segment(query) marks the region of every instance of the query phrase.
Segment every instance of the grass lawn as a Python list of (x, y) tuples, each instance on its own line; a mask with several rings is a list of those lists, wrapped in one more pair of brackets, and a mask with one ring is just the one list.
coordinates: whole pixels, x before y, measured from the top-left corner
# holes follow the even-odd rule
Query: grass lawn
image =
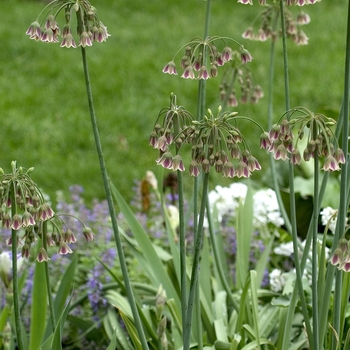
[[(96, 44), (87, 49), (97, 115), (110, 178), (130, 200), (133, 180), (142, 178), (146, 170), (158, 171), (155, 162), (158, 153), (148, 145), (148, 138), (159, 110), (168, 104), (170, 91), (177, 94), (179, 103), (195, 114), (197, 82), (163, 74), (161, 70), (181, 46), (194, 37), (202, 36), (204, 15), (206, 3), (202, 1), (154, 0), (106, 0), (92, 2), (111, 35), (106, 43)], [(1, 47), (0, 54), (0, 136), (1, 142), (0, 165), (6, 172), (10, 171), (10, 161), (15, 160), (24, 167), (36, 167), (32, 178), (53, 198), (56, 190), (66, 190), (72, 183), (84, 186), (87, 198), (104, 197), (98, 162), (92, 135), (86, 98), (80, 50), (60, 48), (58, 44), (50, 44), (31, 41), (24, 33), (44, 6), (46, 2), (23, 0), (2, 0), (0, 6), (2, 17), (0, 28)], [(302, 105), (316, 111), (327, 111), (328, 115), (336, 118), (342, 97), (346, 14), (344, 1), (323, 1), (313, 6), (301, 8), (310, 15), (312, 22), (304, 29), (310, 39), (308, 46), (296, 46), (289, 41), (291, 98), (292, 106)], [(262, 9), (258, 6), (244, 6), (233, 0), (213, 0), (210, 34), (231, 37), (243, 43), (255, 57), (251, 65), (255, 78), (266, 91), (270, 43), (246, 42), (240, 36)], [(276, 87), (274, 111), (276, 120), (284, 111), (284, 98), (281, 46), (280, 40), (277, 47), (275, 83)], [(237, 110), (240, 114), (252, 117), (266, 127), (267, 102), (265, 97), (258, 105), (240, 105)], [(219, 78), (208, 81), (207, 106), (214, 111), (220, 103), (218, 93), (221, 75), (219, 70)], [(267, 164), (267, 154), (258, 150), (260, 131), (244, 126), (253, 149), (257, 150), (262, 165)], [(253, 175), (258, 180), (262, 175)], [(182, 51), (176, 60), (181, 59)]]

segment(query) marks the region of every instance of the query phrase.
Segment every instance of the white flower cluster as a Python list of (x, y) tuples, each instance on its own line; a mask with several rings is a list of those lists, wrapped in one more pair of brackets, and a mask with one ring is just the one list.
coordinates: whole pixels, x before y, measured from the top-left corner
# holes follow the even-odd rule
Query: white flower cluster
[[(215, 213), (218, 221), (221, 222), (223, 217), (226, 216), (234, 217), (236, 215), (236, 211), (240, 201), (244, 202), (248, 189), (247, 185), (240, 183), (234, 183), (227, 187), (216, 186), (214, 190), (209, 193), (209, 200), (210, 206)], [(275, 192), (271, 189), (265, 189), (257, 191), (253, 196), (253, 206), (254, 224), (256, 228), (271, 223), (277, 227), (283, 226), (284, 222), (280, 212)]]
[(209, 197), (209, 204), (213, 211), (215, 210), (216, 215), (219, 222), (221, 222), (224, 216), (236, 216), (236, 210), (241, 200), (243, 203), (247, 193), (247, 185), (240, 183), (233, 183), (228, 187), (216, 186), (214, 190), (209, 192), (208, 199)]
[(254, 203), (254, 217), (256, 222), (256, 226), (265, 225), (272, 223), (275, 227), (280, 227), (285, 223), (281, 215), (276, 195), (275, 191), (271, 189), (263, 189), (255, 193), (253, 197)]
[[(0, 255), (0, 278), (4, 284), (7, 289), (9, 287), (12, 280), (12, 253), (8, 251), (3, 251)], [(17, 270), (20, 271), (24, 265), (25, 259), (18, 255), (17, 258)]]
[(286, 277), (287, 273), (282, 271), (279, 269), (274, 269), (269, 275), (269, 281), (271, 290), (276, 293), (282, 291), (284, 286), (286, 282)]
[(337, 218), (337, 210), (330, 207), (326, 207), (320, 212), (322, 225), (327, 226), (325, 225), (329, 225), (329, 230), (334, 234), (336, 226)]

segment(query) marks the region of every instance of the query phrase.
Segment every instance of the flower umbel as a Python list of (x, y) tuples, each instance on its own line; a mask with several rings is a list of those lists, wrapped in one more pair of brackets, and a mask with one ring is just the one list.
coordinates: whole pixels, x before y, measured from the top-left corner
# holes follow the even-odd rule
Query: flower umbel
[[(227, 106), (234, 107), (238, 106), (239, 101), (244, 104), (249, 102), (254, 104), (258, 102), (264, 95), (263, 91), (260, 85), (256, 84), (250, 71), (246, 65), (242, 61), (241, 55), (237, 51), (233, 52), (231, 61), (230, 61), (226, 70), (224, 73), (220, 87), (220, 98)], [(240, 91), (240, 101), (237, 97), (236, 90)], [(239, 85), (237, 90), (236, 85)]]
[[(72, 231), (68, 229), (62, 218), (62, 214), (55, 214), (51, 207), (38, 187), (35, 182), (31, 179), (30, 174), (35, 168), (25, 169), (21, 167), (17, 167), (16, 162), (12, 162), (12, 173), (6, 174), (0, 169), (1, 176), (0, 177), (0, 218), (3, 227), (18, 231), (17, 235), (18, 239), (21, 244), (22, 256), (28, 258), (30, 255), (30, 249), (32, 245), (38, 238), (43, 239), (45, 235), (48, 246), (63, 246), (76, 242), (76, 238)], [(45, 248), (41, 248), (36, 256), (37, 261), (41, 262), (50, 260), (47, 252)], [(88, 241), (93, 239), (93, 233), (89, 232), (83, 223), (82, 224), (85, 228), (83, 233)], [(71, 249), (69, 247), (64, 250), (60, 249), (60, 254), (66, 253), (70, 253)], [(51, 225), (51, 234), (47, 232), (48, 224)], [(12, 245), (12, 238), (7, 240), (8, 245)]]
[[(284, 116), (281, 117), (279, 122), (273, 125), (268, 135), (268, 141), (265, 134), (261, 135), (261, 147), (266, 149), (271, 152), (276, 160), (284, 160), (289, 159), (294, 164), (300, 164), (301, 160), (301, 155), (298, 146), (298, 142), (306, 136), (307, 140), (306, 147), (302, 150), (304, 162), (316, 157), (324, 158), (322, 170), (327, 171), (336, 171), (340, 170), (339, 164), (345, 163), (345, 158), (341, 148), (338, 147), (338, 143), (331, 128), (336, 122), (332, 119), (320, 114), (316, 114), (303, 107), (299, 107), (291, 110), (285, 113), (290, 115), (290, 119), (285, 119), (281, 120)], [(292, 118), (295, 113), (300, 113), (300, 114)], [(296, 142), (293, 130), (297, 135)]]
[[(157, 133), (155, 130), (151, 136), (150, 144), (159, 149), (161, 154), (156, 163), (166, 168), (174, 170), (184, 170), (182, 159), (179, 155), (180, 149), (183, 145), (188, 144), (192, 145), (191, 156), (192, 160), (189, 169), (190, 175), (195, 177), (199, 175), (201, 171), (208, 173), (212, 167), (219, 173), (222, 173), (224, 177), (249, 177), (253, 171), (261, 169), (260, 165), (256, 158), (252, 155), (243, 136), (237, 128), (230, 124), (230, 120), (234, 119), (238, 112), (221, 112), (221, 107), (218, 107), (218, 113), (215, 117), (210, 109), (208, 112), (208, 116), (204, 116), (203, 121), (197, 121), (193, 120), (191, 124), (187, 126), (183, 124), (176, 134), (172, 134), (169, 129), (169, 135), (164, 134), (165, 129), (160, 127), (163, 130), (162, 135), (156, 142)], [(177, 153), (174, 158), (168, 148), (175, 143)], [(158, 142), (161, 137), (161, 143)]]
[[(232, 50), (232, 48), (226, 43), (229, 41), (233, 41), (239, 46), (240, 50), (239, 54), (243, 63), (251, 61), (253, 56), (240, 44), (232, 39), (214, 36), (212, 37), (208, 37), (204, 40), (196, 38), (192, 40), (184, 46), (177, 52), (172, 60), (167, 63), (163, 69), (164, 74), (165, 73), (177, 75), (177, 71), (175, 61), (175, 56), (183, 49), (185, 49), (185, 53), (182, 57), (180, 66), (183, 70), (181, 77), (187, 79), (202, 79), (206, 80), (217, 76), (218, 67), (222, 66), (226, 63), (232, 60), (233, 55), (238, 52)], [(222, 42), (223, 47), (219, 48)]]
[(183, 171), (185, 169), (181, 157), (177, 154), (174, 158), (168, 149), (176, 137), (176, 144), (180, 145), (185, 135), (182, 135), (182, 130), (190, 124), (193, 118), (191, 114), (183, 107), (176, 104), (176, 95), (171, 94), (169, 107), (166, 107), (161, 110), (156, 121), (154, 128), (150, 135), (149, 144), (154, 148), (158, 149), (160, 152), (159, 158), (157, 160), (157, 164), (159, 164), (166, 168), (170, 169)]
[[(269, 39), (276, 40), (279, 35), (279, 32), (275, 24), (277, 19), (280, 14), (280, 5), (275, 3), (266, 5), (264, 0), (264, 8), (259, 17), (261, 20), (259, 26), (255, 26), (255, 21), (251, 26), (246, 29), (242, 35), (243, 38), (250, 40), (254, 40), (263, 42)], [(301, 10), (295, 17), (290, 8), (284, 7), (284, 13), (286, 32), (287, 37), (289, 38), (298, 45), (308, 45), (308, 38), (305, 33), (301, 28), (302, 26), (310, 23), (310, 18), (308, 14)], [(311, 3), (308, 1), (301, 1), (287, 0), (286, 5), (295, 5), (302, 6), (300, 2)], [(244, 4), (244, 0), (240, 2)]]
[[(88, 0), (71, 1), (67, 0), (54, 0), (48, 4), (33, 23), (29, 27), (26, 33), (32, 39), (38, 41), (55, 43), (60, 41), (59, 38), (61, 35), (62, 39), (60, 46), (70, 48), (70, 47), (77, 48), (71, 29), (72, 25), (71, 21), (72, 15), (75, 12), (77, 19), (77, 36), (79, 39), (79, 46), (91, 46), (95, 42), (104, 42), (110, 36), (107, 31), (107, 28), (99, 19), (96, 9), (92, 6)], [(65, 14), (65, 22), (62, 33), (56, 19), (59, 13), (64, 10)], [(44, 10), (46, 14), (48, 13), (47, 17), (42, 18), (40, 23), (39, 19)]]

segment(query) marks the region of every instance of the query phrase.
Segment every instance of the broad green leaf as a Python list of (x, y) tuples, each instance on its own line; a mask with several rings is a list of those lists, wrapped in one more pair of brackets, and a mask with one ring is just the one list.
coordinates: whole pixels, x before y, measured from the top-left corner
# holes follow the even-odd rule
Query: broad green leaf
[(131, 350), (132, 350), (132, 348), (124, 333), (116, 316), (116, 312), (112, 309), (110, 307), (107, 311), (107, 315), (105, 316), (103, 320), (104, 328), (107, 334), (108, 338), (112, 340), (114, 336), (116, 337), (116, 341), (118, 346), (117, 346), (112, 349)]
[(52, 346), (51, 350), (61, 350), (62, 348), (62, 337), (64, 324), (66, 320), (67, 316), (69, 312), (69, 309), (71, 298), (70, 298), (67, 304), (63, 310), (57, 323), (56, 328), (54, 332), (52, 342)]
[(173, 298), (179, 310), (180, 310), (180, 300), (175, 288), (166, 271), (161, 260), (157, 254), (148, 236), (119, 192), (113, 184), (111, 184), (113, 195), (116, 200), (121, 211), (124, 215), (135, 239), (142, 248), (142, 253), (144, 258), (141, 262), (143, 268), (148, 267), (148, 272), (151, 271), (152, 275), (156, 280), (157, 287), (162, 284), (169, 298)]
[[(266, 339), (260, 339), (259, 342), (261, 345), (265, 345), (264, 349), (278, 350), (276, 348), (270, 340)], [(242, 350), (253, 350), (257, 349), (258, 345), (258, 342), (255, 340), (254, 340), (242, 348)]]
[(228, 340), (228, 335), (227, 337), (226, 327), (225, 323), (223, 319), (218, 319), (214, 320), (214, 326), (217, 340), (225, 342), (229, 341)]
[(250, 305), (249, 300), (248, 291), (250, 283), (250, 276), (248, 276), (240, 297), (240, 305), (239, 309), (240, 311), (237, 318), (235, 333), (240, 333), (243, 327), (243, 324), (245, 320), (249, 323), (252, 323), (248, 321), (252, 320), (251, 319), (251, 311), (249, 305)]
[(64, 308), (65, 303), (72, 291), (72, 287), (74, 279), (78, 258), (77, 254), (73, 254), (72, 257), (71, 262), (68, 266), (65, 272), (60, 281), (59, 285), (54, 302), (54, 307), (56, 315), (61, 315), (65, 307)]
[(116, 334), (116, 330), (114, 330), (110, 345), (108, 347), (106, 350), (115, 350), (117, 345)]
[(257, 282), (257, 275), (256, 271), (252, 270), (251, 272), (250, 270), (250, 277), (251, 297), (251, 302), (252, 312), (254, 323), (253, 321), (255, 336), (256, 336), (256, 340), (258, 344), (258, 349), (261, 349), (260, 342), (260, 338), (259, 321), (259, 311), (258, 302), (257, 291), (258, 287)]
[(50, 317), (47, 317), (47, 290), (45, 270), (45, 263), (35, 262), (34, 280), (32, 294), (31, 320), (30, 329), (30, 333), (29, 350), (37, 350), (42, 342), (46, 326), (46, 320), (50, 321)]
[[(6, 303), (1, 311), (0, 316), (0, 334), (2, 334), (7, 321), (11, 314), (11, 306), (7, 303)], [(2, 348), (2, 337), (0, 337), (0, 348)]]
[(124, 314), (130, 318), (132, 318), (132, 313), (130, 305), (127, 299), (116, 291), (112, 290), (109, 290), (106, 294), (106, 298), (110, 304), (114, 306), (119, 310), (121, 310)]
[(219, 341), (216, 341), (214, 345), (215, 349), (216, 350), (229, 350), (231, 349), (231, 345), (230, 343), (218, 340)]
[(239, 204), (237, 211), (237, 224), (236, 222), (237, 230), (236, 236), (237, 240), (237, 246), (236, 269), (236, 279), (237, 289), (243, 288), (248, 272), (249, 268), (250, 248), (252, 232), (253, 232), (253, 200), (252, 191), (249, 185), (247, 194), (243, 205), (242, 200)]
[(225, 324), (226, 327), (227, 325), (227, 307), (226, 303), (227, 297), (227, 293), (224, 291), (220, 291), (215, 295), (215, 299), (213, 305), (213, 316), (215, 320), (219, 320), (220, 319), (224, 320)]
[(258, 261), (255, 268), (257, 273), (257, 285), (260, 286), (262, 282), (266, 268), (269, 262), (270, 254), (273, 246), (275, 235), (276, 234), (272, 234), (269, 242), (265, 247), (265, 249)]
[(119, 312), (127, 329), (128, 334), (130, 337), (136, 349), (137, 350), (142, 350), (142, 345), (139, 339), (138, 332), (137, 332), (133, 322), (128, 315), (127, 315), (120, 309), (119, 308)]
[[(210, 259), (206, 258), (202, 258), (201, 260), (200, 267), (200, 275), (199, 275), (201, 290), (204, 293), (201, 295), (201, 299), (203, 296), (206, 300), (207, 304), (211, 305), (212, 299), (211, 295), (212, 291), (211, 289), (210, 278), (207, 278), (212, 275), (211, 270), (210, 263)], [(209, 257), (210, 255), (208, 238), (204, 235), (203, 240), (202, 253), (201, 251), (202, 257)]]
[(69, 315), (68, 314), (67, 319), (70, 323), (71, 324), (75, 326), (83, 332), (79, 334), (79, 338), (85, 337), (86, 338), (90, 340), (100, 341), (101, 337), (103, 337), (103, 333), (102, 330), (96, 328), (96, 324), (90, 320), (88, 321), (76, 316)]
[(71, 297), (63, 310), (58, 320), (56, 327), (54, 331), (45, 341), (38, 350), (62, 350), (62, 335), (63, 327), (67, 317), (69, 311), (71, 299)]
[(268, 339), (271, 333), (278, 325), (279, 319), (278, 321), (279, 308), (270, 304), (266, 304), (266, 305), (262, 307), (259, 311), (259, 324), (260, 336)]
[(290, 299), (288, 297), (280, 296), (276, 298), (273, 298), (271, 301), (271, 305), (282, 307), (288, 307), (290, 304)]
[[(71, 292), (74, 279), (75, 272), (77, 264), (77, 255), (73, 253), (71, 262), (66, 269), (59, 283), (59, 288), (58, 288), (54, 302), (54, 308), (56, 317), (61, 316), (65, 308), (65, 303), (69, 296)], [(48, 322), (47, 325), (44, 339), (46, 340), (53, 332), (52, 327), (50, 322)]]

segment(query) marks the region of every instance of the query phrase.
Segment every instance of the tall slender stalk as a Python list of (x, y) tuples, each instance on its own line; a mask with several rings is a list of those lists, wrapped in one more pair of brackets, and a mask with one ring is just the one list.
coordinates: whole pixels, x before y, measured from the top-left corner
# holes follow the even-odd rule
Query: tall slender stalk
[[(272, 153), (269, 153), (269, 160), (274, 191), (275, 191), (280, 211), (284, 221), (287, 230), (291, 235), (291, 224), (283, 202), (281, 195), (280, 187), (278, 181), (276, 165)], [(270, 50), (269, 74), (268, 95), (268, 130), (270, 130), (272, 126), (273, 114), (273, 102), (274, 80), (274, 70), (275, 48), (275, 40), (272, 40)], [(276, 29), (278, 20), (278, 13), (276, 13), (272, 29), (273, 33)]]
[[(298, 240), (297, 231), (296, 208), (295, 198), (294, 181), (294, 165), (289, 161), (289, 179), (290, 213), (291, 231), (295, 261), (296, 277), (302, 309), (311, 349), (313, 346), (312, 332), (308, 314), (307, 305), (303, 291), (302, 278), (302, 274), (298, 257)], [(285, 102), (286, 111), (290, 111), (290, 97), (289, 80), (288, 61), (286, 37), (284, 6), (284, 1), (280, 0), (280, 5), (281, 19), (282, 35), (283, 57), (284, 72)], [(289, 308), (288, 313), (294, 313), (293, 309)], [(290, 118), (289, 113), (286, 117)]]
[(99, 160), (102, 177), (108, 204), (115, 239), (121, 268), (128, 300), (130, 304), (135, 324), (143, 350), (147, 350), (148, 348), (147, 342), (137, 308), (133, 292), (130, 281), (126, 263), (120, 235), (116, 215), (111, 189), (104, 158), (97, 124), (90, 81), (86, 52), (85, 48), (81, 46), (82, 53), (82, 57), (87, 94), (89, 108), (92, 126), (95, 142), (95, 144)]
[[(190, 319), (189, 321), (188, 317), (192, 317), (192, 310), (188, 310), (193, 307), (189, 304), (193, 302), (190, 298), (194, 298), (195, 308), (196, 312), (195, 313), (197, 322), (197, 333), (198, 347), (203, 349), (202, 338), (201, 312), (200, 293), (200, 288), (198, 274), (195, 283), (193, 286), (193, 294), (191, 297), (191, 286), (190, 288), (190, 293), (187, 308), (186, 324), (193, 321)], [(206, 81), (200, 78), (198, 86), (197, 113), (197, 120), (202, 120), (204, 115), (206, 100)], [(199, 222), (197, 222), (198, 214), (198, 205), (197, 200), (199, 183), (200, 179), (196, 177), (194, 180), (194, 203), (193, 207), (195, 240), (196, 242), (198, 238), (198, 235), (202, 235), (202, 232), (198, 232), (201, 230)], [(209, 34), (209, 30), (211, 6), (211, 0), (207, 0), (206, 5), (203, 39), (206, 40)], [(206, 62), (207, 56), (205, 48), (203, 51), (203, 62)], [(206, 200), (206, 194), (202, 193), (202, 205), (204, 200)], [(189, 345), (190, 336), (183, 342)], [(191, 277), (191, 284), (192, 286), (192, 275)], [(199, 267), (197, 272), (199, 275)], [(184, 346), (184, 350), (187, 350), (185, 346)], [(191, 327), (188, 328), (191, 330)]]
[(206, 208), (207, 212), (207, 215), (209, 230), (210, 239), (216, 266), (219, 274), (220, 280), (227, 294), (228, 298), (236, 312), (238, 313), (239, 311), (239, 306), (237, 302), (234, 298), (226, 277), (224, 273), (221, 261), (219, 254), (215, 232), (214, 233), (213, 221), (210, 209), (210, 205), (208, 199), (207, 200)]
[[(183, 185), (183, 177), (182, 172), (178, 169), (177, 173), (179, 204), (179, 233), (180, 267), (180, 272), (181, 294), (181, 303), (182, 325), (182, 332), (183, 338), (185, 333), (186, 318), (187, 306), (187, 281), (186, 258), (186, 248), (185, 225), (184, 198)], [(174, 132), (176, 136), (180, 132), (180, 128), (178, 119), (176, 119), (174, 123)], [(177, 146), (176, 154), (180, 150)]]
[[(44, 262), (45, 266), (45, 274), (47, 290), (48, 299), (50, 312), (50, 316), (52, 329), (54, 331), (56, 327), (56, 317), (54, 307), (52, 294), (50, 281), (49, 266), (48, 262), (46, 261)], [(43, 236), (42, 241), (43, 247), (47, 252), (47, 221), (43, 221)]]
[[(19, 350), (24, 350), (24, 345), (22, 335), (22, 331), (20, 318), (19, 297), (18, 281), (17, 260), (17, 230), (12, 229), (12, 237), (11, 235), (12, 243), (12, 277), (13, 293), (14, 315), (16, 331), (17, 343)], [(13, 187), (11, 191), (11, 201), (12, 203), (11, 212), (13, 218), (16, 213), (16, 205), (15, 192), (16, 194), (15, 181)]]
[(312, 228), (312, 285), (314, 286), (312, 289), (312, 301), (313, 337), (313, 343), (314, 349), (319, 349), (319, 329), (318, 306), (318, 291), (316, 286), (318, 285), (318, 221), (320, 204), (319, 203), (319, 161), (317, 155), (314, 159), (314, 182), (313, 203)]
[(191, 334), (192, 318), (193, 309), (197, 294), (196, 288), (197, 288), (200, 265), (199, 264), (203, 238), (203, 225), (205, 214), (207, 194), (208, 190), (209, 178), (209, 173), (205, 173), (203, 181), (202, 194), (200, 211), (199, 215), (198, 226), (195, 243), (195, 249), (191, 276), (190, 287), (186, 320), (185, 335), (184, 339), (183, 350), (189, 350)]
[[(342, 149), (345, 155), (348, 155), (349, 120), (349, 94), (350, 72), (350, 1), (348, 4), (347, 30), (346, 39), (345, 73), (343, 103), (342, 126)], [(333, 244), (333, 250), (336, 247), (341, 237), (344, 233), (345, 222), (347, 207), (347, 192), (348, 182), (347, 184), (349, 170), (348, 159), (341, 167), (340, 201), (339, 206), (336, 229)], [(336, 276), (334, 297), (333, 318), (333, 326), (337, 334), (341, 333), (340, 326), (341, 322), (340, 318), (341, 312), (342, 273), (342, 272), (337, 269)], [(332, 345), (332, 349), (336, 349), (337, 346), (335, 337), (333, 337)]]

